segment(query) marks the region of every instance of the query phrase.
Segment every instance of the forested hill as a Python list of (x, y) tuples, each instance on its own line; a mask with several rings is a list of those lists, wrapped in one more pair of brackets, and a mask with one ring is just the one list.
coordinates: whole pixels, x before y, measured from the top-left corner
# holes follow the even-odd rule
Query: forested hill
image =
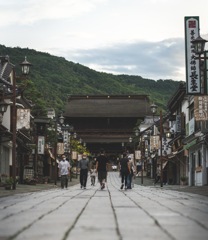
[(22, 62), (26, 55), (28, 61), (33, 64), (27, 87), (24, 93), (28, 99), (32, 100), (37, 109), (49, 107), (53, 107), (57, 110), (61, 111), (63, 109), (67, 99), (67, 95), (80, 94), (86, 95), (95, 94), (107, 94), (111, 95), (116, 94), (148, 94), (152, 102), (154, 101), (157, 105), (165, 109), (166, 103), (177, 88), (180, 82), (171, 80), (155, 80), (145, 79), (139, 76), (121, 75), (114, 75), (96, 71), (77, 63), (65, 60), (64, 58), (51, 55), (47, 53), (40, 52), (26, 48), (11, 48), (0, 45), (0, 56), (9, 55), (10, 62), (16, 65), (16, 69), (18, 76), (20, 73), (20, 67), (17, 65)]

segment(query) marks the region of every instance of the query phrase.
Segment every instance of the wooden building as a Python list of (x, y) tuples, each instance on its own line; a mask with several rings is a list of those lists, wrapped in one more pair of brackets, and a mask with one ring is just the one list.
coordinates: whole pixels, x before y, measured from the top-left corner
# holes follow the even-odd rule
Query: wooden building
[(100, 148), (104, 148), (107, 153), (121, 153), (123, 144), (129, 145), (129, 137), (134, 135), (133, 130), (136, 124), (139, 119), (143, 120), (146, 115), (151, 115), (149, 99), (147, 95), (90, 95), (86, 96), (82, 95), (72, 95), (68, 97), (68, 101), (66, 105), (64, 116), (67, 123), (73, 125), (78, 137), (82, 139), (86, 144), (88, 149), (93, 153), (99, 152)]

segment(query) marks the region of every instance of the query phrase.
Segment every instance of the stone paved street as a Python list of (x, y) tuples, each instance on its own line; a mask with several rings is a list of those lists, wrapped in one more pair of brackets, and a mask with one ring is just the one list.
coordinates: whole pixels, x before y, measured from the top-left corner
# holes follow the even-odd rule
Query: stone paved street
[(208, 232), (208, 197), (196, 194), (185, 192), (174, 191), (159, 187), (135, 185), (132, 190), (120, 190), (120, 179), (117, 172), (110, 172), (108, 175), (108, 182), (105, 190), (100, 190), (98, 183), (94, 187), (90, 186), (90, 182), (88, 179), (88, 185), (86, 190), (82, 190), (78, 184), (70, 186), (68, 190), (62, 190), (59, 188), (53, 188), (36, 192), (30, 192), (17, 194), (0, 198), (0, 239), (14, 239), (18, 240), (27, 239), (59, 240), (63, 239), (72, 240), (123, 240), (138, 239), (151, 240), (155, 239), (166, 240), (171, 239), (196, 240), (207, 240)]

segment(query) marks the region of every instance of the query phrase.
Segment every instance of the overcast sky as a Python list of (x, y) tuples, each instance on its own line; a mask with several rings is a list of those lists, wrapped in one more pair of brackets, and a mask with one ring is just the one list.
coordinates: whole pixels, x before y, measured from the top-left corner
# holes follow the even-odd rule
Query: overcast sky
[(47, 52), (53, 55), (61, 56), (70, 61), (87, 66), (98, 71), (119, 74), (137, 75), (154, 80), (161, 79), (185, 80), (185, 62), (184, 39), (184, 16), (200, 16), (200, 32), (202, 37), (208, 39), (208, 0), (57, 0), (0, 0), (0, 44), (10, 47), (17, 47), (34, 49), (38, 51)]

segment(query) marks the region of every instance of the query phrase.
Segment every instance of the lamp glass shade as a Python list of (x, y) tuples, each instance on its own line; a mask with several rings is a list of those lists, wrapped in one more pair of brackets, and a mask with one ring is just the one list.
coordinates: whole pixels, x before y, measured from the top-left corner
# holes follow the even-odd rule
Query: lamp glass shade
[(169, 138), (171, 137), (171, 132), (166, 132), (166, 137)]
[(61, 115), (59, 118), (59, 121), (62, 125), (64, 122), (64, 118), (62, 114)]
[(0, 113), (2, 113), (2, 114), (6, 112), (7, 110), (8, 104), (6, 102), (2, 101), (0, 103)]
[(135, 132), (135, 136), (138, 136), (140, 131), (138, 130), (140, 129), (136, 129)]
[(157, 105), (154, 104), (154, 103), (150, 106), (151, 109), (151, 111), (154, 115), (157, 111)]
[(205, 48), (205, 43), (208, 41), (204, 39), (199, 36), (200, 37), (198, 37), (191, 42), (193, 44), (195, 53), (198, 54), (199, 54), (203, 53)]
[(25, 60), (20, 64), (22, 68), (22, 74), (24, 75), (28, 75), (29, 73), (30, 67), (32, 64), (28, 62), (26, 57), (25, 56)]

